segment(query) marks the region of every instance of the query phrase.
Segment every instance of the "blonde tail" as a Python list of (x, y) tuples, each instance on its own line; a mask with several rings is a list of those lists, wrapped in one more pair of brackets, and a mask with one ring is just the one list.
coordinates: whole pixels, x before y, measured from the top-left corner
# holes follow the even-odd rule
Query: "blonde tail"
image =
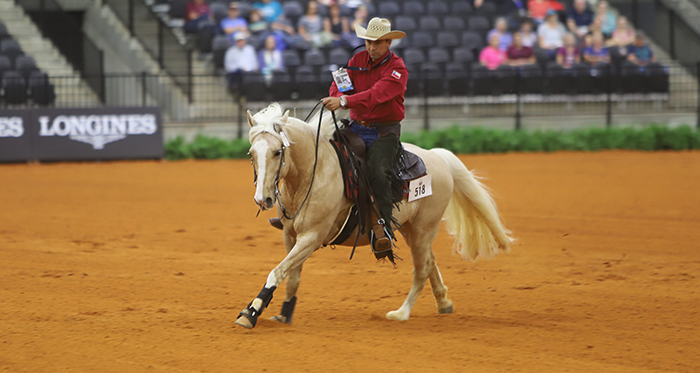
[(430, 150), (440, 157), (447, 165), (454, 179), (454, 188), (452, 197), (443, 217), (449, 233), (454, 237), (453, 252), (458, 253), (466, 260), (474, 260), (480, 257), (488, 259), (503, 251), (508, 252), (510, 243), (515, 240), (510, 236), (510, 231), (506, 229), (500, 219), (496, 205), (485, 186), (470, 172), (457, 156), (448, 150), (436, 148)]

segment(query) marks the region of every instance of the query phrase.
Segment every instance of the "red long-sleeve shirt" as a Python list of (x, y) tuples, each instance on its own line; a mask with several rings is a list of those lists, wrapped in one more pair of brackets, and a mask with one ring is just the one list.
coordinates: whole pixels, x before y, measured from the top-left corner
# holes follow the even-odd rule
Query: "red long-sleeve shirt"
[(340, 93), (334, 81), (331, 85), (329, 95), (336, 98), (346, 94), (347, 106), (350, 110), (350, 119), (372, 122), (378, 122), (401, 121), (405, 115), (404, 98), (408, 77), (408, 72), (402, 59), (389, 51), (390, 57), (386, 62), (375, 68), (370, 68), (382, 62), (386, 55), (373, 64), (367, 51), (361, 51), (350, 59), (348, 65), (370, 69), (363, 71), (347, 70), (355, 90)]

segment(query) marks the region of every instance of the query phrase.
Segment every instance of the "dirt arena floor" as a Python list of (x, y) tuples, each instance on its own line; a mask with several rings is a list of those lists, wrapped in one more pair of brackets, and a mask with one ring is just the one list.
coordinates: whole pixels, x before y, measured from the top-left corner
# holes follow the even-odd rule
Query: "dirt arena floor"
[(387, 321), (383, 314), (399, 307), (409, 289), (412, 267), (406, 246), (401, 244), (405, 259), (396, 266), (376, 262), (365, 246), (349, 261), (350, 248), (321, 249), (305, 264), (293, 325), (282, 325), (266, 319), (279, 311), (284, 295), (281, 289), (255, 329), (249, 330), (234, 325), (238, 313), (259, 292), (269, 272), (284, 256), (281, 234), (267, 225), (268, 212), (255, 219), (251, 166), (247, 160), (226, 161), (138, 162), (0, 165), (0, 372), (460, 372), (700, 372), (700, 152), (601, 152), (581, 153), (480, 155), (460, 157), (470, 169), (477, 169), (495, 193), (503, 218), (518, 240), (511, 252), (489, 261), (466, 262), (451, 254), (451, 239), (442, 231), (433, 247), (456, 312), (438, 316), (429, 287), (422, 292), (408, 322)]

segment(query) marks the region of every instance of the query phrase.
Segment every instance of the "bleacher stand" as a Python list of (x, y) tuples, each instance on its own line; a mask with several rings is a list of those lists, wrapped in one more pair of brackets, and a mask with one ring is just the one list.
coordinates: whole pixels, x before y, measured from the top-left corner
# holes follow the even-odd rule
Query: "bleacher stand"
[(3, 93), (4, 102), (8, 104), (22, 104), (26, 102), (27, 98), (27, 87), (26, 80), (19, 71), (12, 70), (4, 73), (2, 79), (1, 85)]
[(31, 72), (28, 82), (29, 93), (33, 103), (44, 106), (52, 104), (56, 98), (54, 86), (50, 83), (48, 75), (40, 71), (36, 70)]

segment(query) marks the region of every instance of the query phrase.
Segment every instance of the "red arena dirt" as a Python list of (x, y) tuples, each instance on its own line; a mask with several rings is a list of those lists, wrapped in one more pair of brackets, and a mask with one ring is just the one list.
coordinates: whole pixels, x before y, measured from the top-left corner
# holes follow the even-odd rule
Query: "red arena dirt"
[(281, 288), (252, 331), (233, 324), (239, 313), (262, 287), (268, 274), (285, 255), (281, 233), (267, 224), (268, 212), (255, 219), (253, 172), (248, 160), (216, 161), (69, 163), (0, 165), (0, 372), (236, 372), (240, 371), (295, 372), (473, 372), (700, 372), (700, 152), (642, 152), (608, 151), (459, 156), (466, 166), (485, 178), (495, 197), (506, 225), (517, 239), (510, 252), (488, 261), (465, 262), (451, 253), (452, 239), (442, 230), (433, 246), (455, 313), (438, 315), (429, 286), (423, 290), (407, 322), (385, 320), (385, 312), (399, 308), (410, 287), (412, 266), (406, 245), (399, 241), (398, 266), (376, 262), (368, 247), (360, 247), (351, 261), (349, 247), (324, 248), (313, 254), (304, 267), (292, 326), (268, 320), (279, 311), (285, 294)]

